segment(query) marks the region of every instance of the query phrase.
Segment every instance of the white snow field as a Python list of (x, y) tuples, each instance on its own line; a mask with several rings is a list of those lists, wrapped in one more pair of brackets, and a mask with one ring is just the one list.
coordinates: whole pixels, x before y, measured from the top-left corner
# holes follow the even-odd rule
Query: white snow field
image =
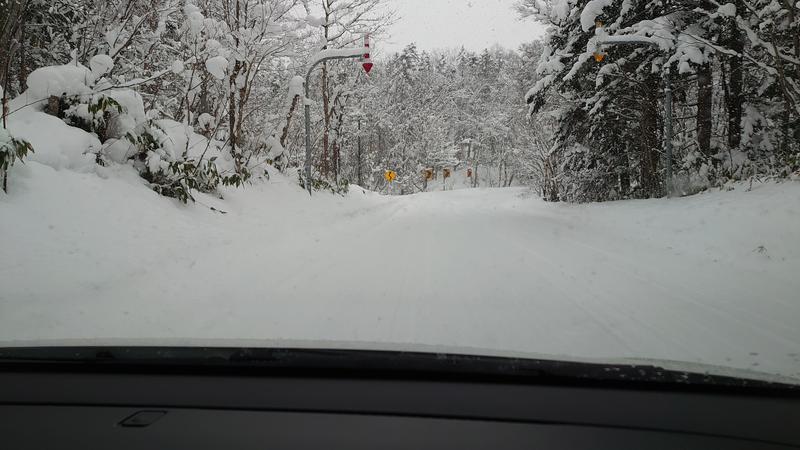
[(381, 196), (354, 187), (347, 197), (319, 194), (312, 197), (280, 174), (242, 190), (226, 190), (224, 201), (200, 194), (197, 204), (185, 206), (149, 191), (130, 168), (119, 166), (80, 173), (31, 161), (12, 170), (10, 195), (0, 195), (0, 343), (5, 344), (143, 341), (154, 343), (247, 341), (252, 345), (293, 342), (336, 341), (357, 346), (419, 348), (441, 347), (571, 358), (612, 359), (641, 358), (711, 364), (800, 379), (800, 183), (763, 184), (683, 198), (586, 205), (547, 204), (520, 188), (461, 190), (396, 197)]

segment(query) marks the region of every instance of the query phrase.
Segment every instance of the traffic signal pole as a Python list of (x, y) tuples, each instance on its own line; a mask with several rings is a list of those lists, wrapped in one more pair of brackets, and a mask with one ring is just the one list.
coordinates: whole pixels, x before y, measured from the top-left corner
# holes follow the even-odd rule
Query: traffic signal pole
[(311, 123), (310, 102), (309, 98), (310, 94), (310, 78), (315, 68), (319, 65), (328, 61), (334, 60), (364, 58), (364, 69), (368, 74), (372, 67), (372, 63), (370, 57), (370, 48), (369, 35), (365, 36), (364, 49), (352, 49), (360, 51), (358, 53), (346, 54), (333, 54), (319, 58), (309, 67), (305, 79), (304, 93), (305, 93), (304, 103), (305, 119), (305, 148), (306, 152), (305, 167), (305, 181), (306, 187), (310, 195), (312, 194), (311, 184), (312, 162), (311, 139)]

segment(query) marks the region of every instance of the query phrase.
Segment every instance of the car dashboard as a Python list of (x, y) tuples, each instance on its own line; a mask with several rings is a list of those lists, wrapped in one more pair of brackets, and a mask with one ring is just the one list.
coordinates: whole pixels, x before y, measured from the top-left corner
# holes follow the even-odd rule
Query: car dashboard
[(199, 365), (73, 364), (18, 363), (0, 365), (0, 435), (5, 449), (193, 449), (462, 449), (775, 449), (800, 448), (800, 398), (795, 391), (716, 389), (681, 386), (528, 379), (524, 377), (457, 376), (436, 372), (409, 372), (342, 370), (320, 367), (314, 370), (240, 367), (234, 369)]

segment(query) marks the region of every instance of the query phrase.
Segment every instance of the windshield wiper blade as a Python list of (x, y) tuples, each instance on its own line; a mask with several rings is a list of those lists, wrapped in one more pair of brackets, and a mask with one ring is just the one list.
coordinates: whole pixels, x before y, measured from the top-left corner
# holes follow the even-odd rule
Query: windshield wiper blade
[(23, 347), (19, 348), (0, 348), (0, 368), (23, 364), (43, 365), (47, 364), (70, 368), (143, 369), (187, 369), (265, 371), (270, 374), (314, 375), (327, 374), (366, 377), (416, 377), (545, 383), (594, 384), (645, 387), (651, 386), (712, 387), (737, 388), (745, 390), (775, 390), (800, 392), (800, 385), (733, 376), (668, 369), (655, 364), (608, 364), (583, 362), (415, 352), (329, 349), (179, 347)]

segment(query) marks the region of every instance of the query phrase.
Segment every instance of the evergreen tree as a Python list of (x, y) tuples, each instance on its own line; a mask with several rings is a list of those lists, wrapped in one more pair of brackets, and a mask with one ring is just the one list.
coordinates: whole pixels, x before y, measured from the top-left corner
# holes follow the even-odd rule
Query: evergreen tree
[(664, 78), (674, 92), (674, 154), (672, 170), (676, 173), (679, 191), (688, 193), (748, 176), (769, 175), (785, 176), (797, 170), (797, 133), (798, 63), (798, 5), (739, 1), (725, 4), (679, 0), (641, 2), (586, 0), (523, 1), (519, 10), (551, 25), (538, 71), (542, 77), (527, 94), (532, 114), (553, 114), (559, 117), (554, 149), (560, 198), (573, 201), (594, 201), (618, 198), (659, 196), (665, 193), (663, 148), (664, 111)]

